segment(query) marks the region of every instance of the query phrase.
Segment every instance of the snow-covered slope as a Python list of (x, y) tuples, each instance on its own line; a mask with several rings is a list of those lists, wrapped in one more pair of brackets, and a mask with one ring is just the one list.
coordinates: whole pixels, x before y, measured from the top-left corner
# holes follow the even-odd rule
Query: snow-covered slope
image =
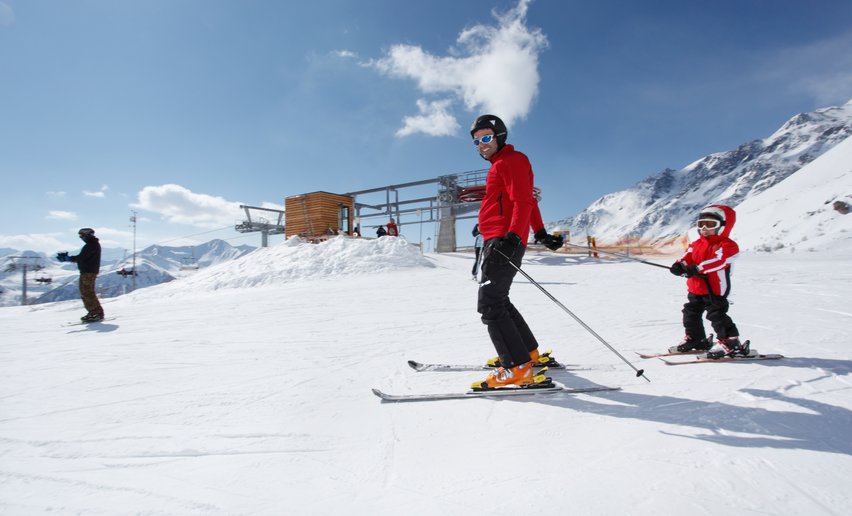
[(848, 339), (852, 314), (842, 306), (852, 277), (852, 261), (829, 253), (747, 254), (738, 261), (732, 316), (758, 349), (790, 357), (779, 362), (668, 366), (656, 360), (638, 361), (633, 353), (659, 350), (681, 339), (680, 308), (685, 296), (684, 280), (643, 264), (530, 253), (523, 267), (651, 378), (647, 384), (526, 281), (517, 280), (511, 296), (545, 347), (553, 347), (557, 357), (585, 369), (551, 374), (567, 386), (621, 385), (621, 393), (504, 400), (477, 399), (421, 404), (383, 404), (369, 391), (373, 386), (396, 392), (460, 390), (485, 373), (415, 373), (404, 364), (406, 359), (476, 363), (494, 354), (475, 308), (477, 285), (469, 280), (472, 255), (410, 256), (389, 242), (340, 239), (321, 245), (288, 243), (231, 262), (239, 271), (214, 270), (103, 302), (108, 314), (117, 318), (99, 325), (62, 327), (79, 316), (80, 301), (0, 309), (0, 514), (231, 514), (392, 515), (547, 514), (656, 516), (666, 514), (846, 515), (852, 503), (847, 483), (852, 471), (852, 359)]
[[(746, 200), (737, 207), (738, 221), (734, 231), (734, 236), (744, 249), (753, 249), (761, 251), (788, 250), (829, 250), (849, 253), (852, 249), (852, 213), (844, 213), (841, 206), (852, 206), (852, 136), (827, 152), (822, 156), (775, 186)], [(835, 203), (839, 203), (840, 211), (835, 208)]]
[(576, 235), (592, 234), (601, 243), (614, 243), (627, 238), (638, 239), (650, 243), (665, 243), (680, 236), (693, 224), (698, 210), (711, 203), (721, 203), (736, 207), (742, 202), (771, 188), (852, 135), (852, 100), (844, 105), (796, 115), (770, 137), (745, 144), (732, 151), (716, 153), (701, 159), (680, 170), (669, 169), (648, 178), (625, 190), (609, 194), (596, 201), (578, 215), (547, 224), (550, 230), (567, 230)]
[(428, 267), (432, 265), (421, 255), (419, 248), (411, 245), (403, 238), (358, 239), (342, 238), (333, 238), (316, 245), (307, 244), (297, 237), (292, 237), (278, 246), (259, 249), (249, 255), (236, 260), (210, 267), (166, 288), (148, 294), (157, 297), (189, 289), (200, 291), (239, 287), (248, 288), (276, 285), (306, 279), (318, 279), (333, 276), (368, 275), (380, 284), (384, 273), (402, 267)]

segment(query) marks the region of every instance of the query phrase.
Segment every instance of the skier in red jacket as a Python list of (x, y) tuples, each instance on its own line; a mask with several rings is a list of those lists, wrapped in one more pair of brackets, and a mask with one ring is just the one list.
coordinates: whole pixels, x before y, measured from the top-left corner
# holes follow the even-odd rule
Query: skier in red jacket
[[(671, 352), (682, 352), (708, 350), (707, 357), (715, 360), (728, 356), (749, 356), (749, 346), (740, 342), (738, 329), (728, 314), (729, 302), (731, 266), (739, 251), (738, 245), (729, 236), (736, 221), (736, 212), (726, 205), (710, 205), (701, 210), (697, 222), (699, 237), (692, 242), (682, 257), (671, 266), (670, 271), (675, 275), (687, 277), (688, 302), (682, 307), (683, 323), (686, 335), (683, 341), (677, 346), (670, 348)], [(701, 318), (705, 310), (718, 339), (715, 347), (706, 336)]]
[(539, 361), (538, 343), (524, 319), (508, 298), (509, 290), (517, 270), (509, 262), (520, 268), (531, 226), (537, 239), (552, 250), (562, 246), (562, 238), (549, 235), (545, 231), (537, 202), (533, 194), (533, 172), (528, 157), (506, 144), (507, 128), (501, 119), (493, 115), (482, 115), (475, 120), (470, 131), (479, 155), (492, 163), (486, 181), (486, 188), (478, 216), (478, 226), (485, 242), (482, 253), (481, 281), (478, 296), (478, 311), (499, 356), (500, 367), (490, 373), (484, 381), (474, 383), (472, 387), (477, 390), (529, 385), (535, 382), (531, 366)]

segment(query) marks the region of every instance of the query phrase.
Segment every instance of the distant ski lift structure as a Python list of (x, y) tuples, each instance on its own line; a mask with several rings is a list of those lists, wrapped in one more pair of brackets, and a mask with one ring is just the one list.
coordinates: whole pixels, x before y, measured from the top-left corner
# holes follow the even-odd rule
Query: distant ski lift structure
[(185, 271), (194, 271), (199, 269), (199, 265), (194, 257), (187, 257), (181, 258), (180, 270)]
[[(381, 225), (386, 224), (389, 218), (394, 218), (399, 227), (410, 224), (438, 223), (438, 233), (436, 243), (436, 252), (454, 252), (456, 248), (456, 220), (476, 218), (485, 190), (485, 185), (488, 169), (479, 169), (455, 174), (440, 176), (433, 179), (390, 185), (382, 187), (346, 193), (355, 200), (355, 217), (365, 227), (364, 220), (369, 219), (379, 219)], [(437, 194), (414, 198), (420, 186), (436, 184), (438, 188)], [(403, 220), (403, 216), (416, 215), (419, 220)], [(369, 197), (379, 196), (375, 201), (365, 202)], [(403, 198), (400, 198), (400, 191), (404, 191)], [(426, 219), (421, 218), (425, 213)]]
[[(246, 219), (235, 226), (235, 230), (241, 233), (257, 232), (261, 232), (262, 238), (261, 247), (268, 247), (268, 235), (285, 234), (284, 217), (285, 211), (281, 210), (245, 205), (240, 205), (240, 208), (244, 209), (246, 214)], [(252, 218), (252, 210), (270, 213), (277, 215), (277, 220), (274, 224), (266, 218), (256, 215)]]
[(115, 273), (125, 278), (129, 276), (134, 277), (137, 275), (135, 269), (132, 269), (128, 270), (124, 267)]
[(19, 270), (22, 272), (22, 286), (21, 305), (27, 305), (27, 277), (28, 271), (40, 271), (46, 267), (40, 263), (41, 258), (33, 256), (7, 256), (8, 262), (5, 271), (7, 272), (11, 272)]
[[(392, 217), (398, 226), (420, 224), (422, 241), (422, 224), (438, 223), (438, 231), (435, 248), (437, 252), (454, 252), (456, 248), (456, 221), (464, 219), (476, 219), (485, 193), (485, 186), (488, 169), (479, 169), (423, 180), (389, 185), (341, 194), (320, 191), (285, 197), (285, 211), (244, 205), (239, 206), (246, 211), (246, 220), (234, 227), (242, 233), (261, 231), (263, 236), (262, 246), (266, 248), (268, 235), (284, 233), (286, 237), (296, 236), (317, 243), (336, 235), (363, 236), (388, 223)], [(273, 223), (257, 214), (252, 218), (252, 210), (277, 214), (277, 222)], [(285, 232), (284, 213), (289, 213)], [(437, 185), (437, 193), (430, 186)]]

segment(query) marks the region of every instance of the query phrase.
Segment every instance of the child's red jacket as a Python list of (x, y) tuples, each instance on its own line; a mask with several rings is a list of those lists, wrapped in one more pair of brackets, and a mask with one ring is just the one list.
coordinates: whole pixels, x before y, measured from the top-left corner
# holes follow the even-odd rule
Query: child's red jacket
[(680, 260), (685, 266), (696, 265), (701, 276), (693, 276), (687, 280), (688, 292), (699, 295), (708, 295), (708, 282), (712, 289), (712, 293), (721, 296), (727, 296), (730, 291), (730, 277), (732, 264), (739, 252), (739, 247), (729, 236), (736, 221), (736, 213), (732, 208), (722, 205), (712, 205), (725, 212), (726, 218), (725, 223), (720, 234), (707, 237), (700, 236), (697, 240), (693, 241)]

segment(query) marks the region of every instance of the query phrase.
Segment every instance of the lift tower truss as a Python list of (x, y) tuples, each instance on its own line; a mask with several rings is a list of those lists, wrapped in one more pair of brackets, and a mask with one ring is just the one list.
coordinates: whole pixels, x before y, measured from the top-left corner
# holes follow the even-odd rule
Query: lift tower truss
[[(268, 247), (268, 235), (285, 234), (284, 217), (285, 211), (275, 209), (245, 205), (241, 205), (240, 208), (244, 209), (246, 214), (246, 220), (236, 225), (235, 230), (241, 233), (257, 232), (261, 232), (262, 238), (262, 247)], [(259, 216), (252, 217), (252, 210), (260, 211), (277, 215), (276, 223), (270, 222), (270, 219)]]

